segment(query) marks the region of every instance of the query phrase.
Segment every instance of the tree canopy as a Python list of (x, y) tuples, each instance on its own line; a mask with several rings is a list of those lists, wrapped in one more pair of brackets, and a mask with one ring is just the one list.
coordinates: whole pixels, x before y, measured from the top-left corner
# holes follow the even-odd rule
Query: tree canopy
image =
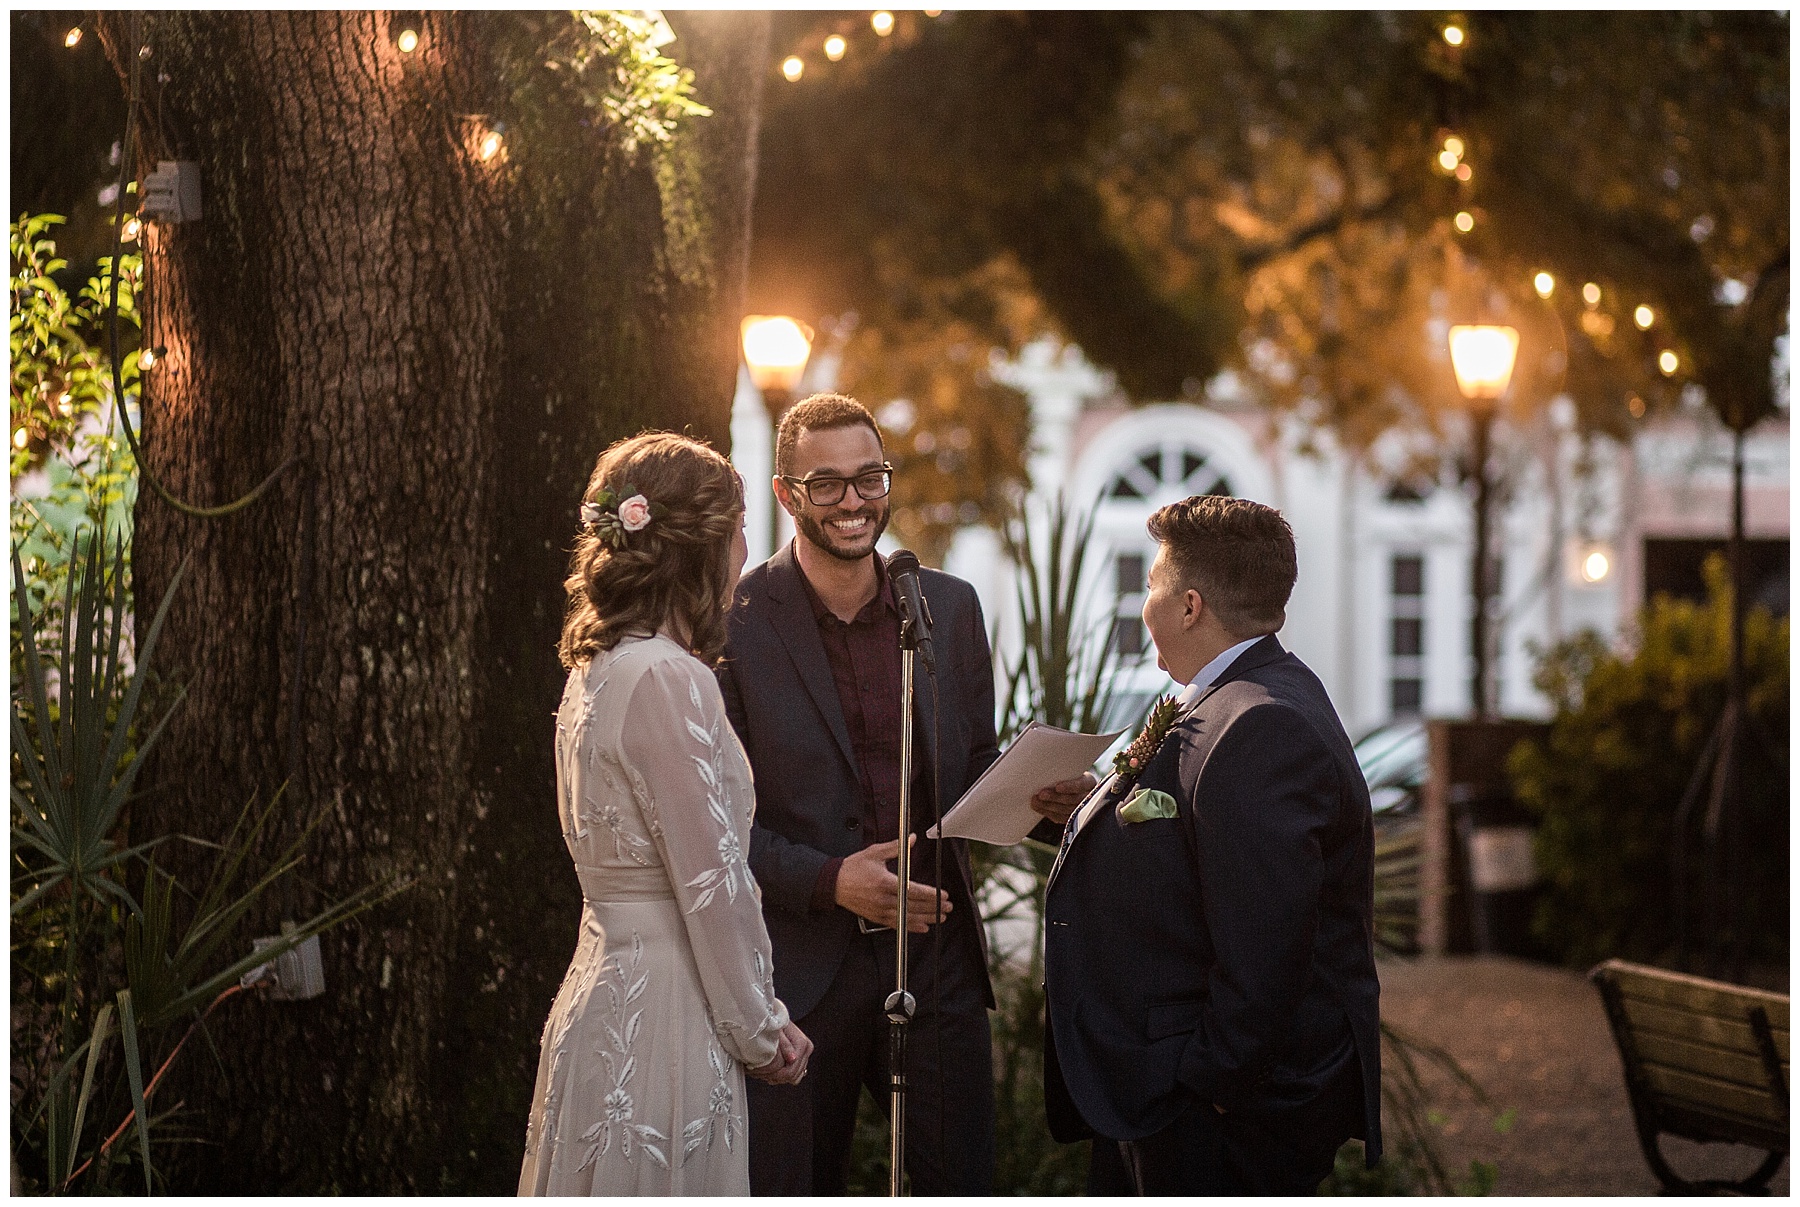
[[(872, 397), (940, 398), (917, 413), (936, 448), (946, 427), (969, 426), (988, 461), (1022, 475), (1021, 451), (968, 416), (1017, 412), (987, 376), (983, 344), (1009, 350), (1047, 329), (1077, 344), (1137, 401), (1195, 396), (1220, 369), (1233, 368), (1261, 404), (1293, 411), (1360, 448), (1397, 424), (1432, 429), (1458, 401), (1443, 337), (1450, 322), (1506, 320), (1523, 332), (1513, 400), (1526, 408), (1566, 391), (1587, 428), (1618, 431), (1697, 384), (1730, 424), (1752, 424), (1776, 405), (1768, 368), (1785, 325), (1787, 286), (1787, 16), (1779, 13), (1225, 13), (966, 13), (899, 14), (891, 36), (878, 36), (858, 14), (791, 14), (777, 24), (772, 53), (802, 59), (799, 80), (772, 79), (765, 118), (750, 286), (753, 309), (856, 316), (844, 350), (844, 386)], [(831, 32), (848, 41), (840, 62), (819, 50)]]

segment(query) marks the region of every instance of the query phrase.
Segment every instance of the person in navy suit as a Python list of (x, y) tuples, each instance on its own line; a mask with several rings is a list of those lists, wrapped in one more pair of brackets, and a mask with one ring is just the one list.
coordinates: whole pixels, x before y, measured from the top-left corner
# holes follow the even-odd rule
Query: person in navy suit
[(1371, 1167), (1380, 1155), (1378, 985), (1373, 949), (1373, 837), (1369, 795), (1346, 733), (1320, 680), (1276, 639), (1298, 573), (1293, 535), (1278, 511), (1247, 500), (1196, 496), (1160, 509), (1148, 523), (1159, 549), (1149, 574), (1144, 616), (1162, 667), (1182, 689), (1170, 707), (1158, 711), (1112, 774), (1069, 816), (1046, 892), (1046, 1111), (1056, 1140), (1094, 1139), (1090, 1192), (1122, 1194), (1314, 1194), (1345, 1139), (1361, 1138)]

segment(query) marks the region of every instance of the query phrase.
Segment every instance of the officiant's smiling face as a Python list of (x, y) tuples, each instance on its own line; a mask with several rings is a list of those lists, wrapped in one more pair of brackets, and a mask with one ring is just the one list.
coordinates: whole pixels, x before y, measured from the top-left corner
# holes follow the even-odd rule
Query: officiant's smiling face
[[(777, 478), (776, 491), (803, 538), (823, 552), (843, 561), (857, 561), (870, 555), (890, 520), (890, 495), (868, 500), (848, 483), (837, 503), (823, 506), (811, 503), (806, 490)], [(851, 479), (883, 469), (886, 460), (877, 433), (861, 423), (822, 430), (802, 430), (794, 445), (789, 477), (801, 481), (822, 477)]]

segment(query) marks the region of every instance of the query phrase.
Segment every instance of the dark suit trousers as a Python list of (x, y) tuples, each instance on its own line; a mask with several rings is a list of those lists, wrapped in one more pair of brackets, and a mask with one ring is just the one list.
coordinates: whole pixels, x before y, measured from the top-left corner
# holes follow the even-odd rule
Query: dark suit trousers
[(1234, 1112), (1221, 1115), (1210, 1103), (1195, 1100), (1175, 1121), (1151, 1136), (1132, 1142), (1095, 1141), (1088, 1190), (1089, 1195), (1283, 1195), (1314, 1196), (1321, 1181), (1331, 1172), (1337, 1151), (1362, 1111), (1362, 1077), (1354, 1052), (1344, 1068), (1314, 1101), (1282, 1113)]
[[(749, 1153), (753, 1195), (841, 1195), (845, 1193), (859, 1096), (866, 1087), (886, 1117), (891, 1104), (888, 1078), (889, 1028), (882, 1006), (894, 987), (895, 937), (892, 931), (855, 936), (832, 985), (815, 1008), (796, 1022), (816, 1046), (806, 1076), (798, 1086), (772, 1086), (752, 1080), (748, 1083)], [(937, 993), (933, 992), (930, 934), (912, 936), (909, 957), (911, 987), (918, 1010), (909, 1028), (907, 1052), (906, 1168), (914, 1195), (991, 1194), (995, 1160), (995, 1124), (989, 1026), (978, 959), (967, 910), (953, 912), (943, 937)]]

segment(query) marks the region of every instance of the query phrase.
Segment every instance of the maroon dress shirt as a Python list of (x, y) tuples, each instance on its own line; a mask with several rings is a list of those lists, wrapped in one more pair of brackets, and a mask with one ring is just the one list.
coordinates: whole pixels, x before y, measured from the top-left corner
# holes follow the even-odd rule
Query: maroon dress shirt
[[(869, 845), (892, 841), (898, 836), (902, 721), (902, 663), (900, 647), (900, 613), (882, 558), (872, 555), (878, 580), (877, 594), (846, 624), (825, 605), (802, 571), (800, 577), (816, 620), (857, 763), (864, 835)], [(822, 867), (813, 892), (812, 906), (816, 911), (835, 907), (835, 884), (843, 859), (833, 857)], [(913, 800), (916, 806), (928, 786), (925, 757), (915, 742)], [(921, 880), (930, 869), (920, 868), (911, 878)]]

